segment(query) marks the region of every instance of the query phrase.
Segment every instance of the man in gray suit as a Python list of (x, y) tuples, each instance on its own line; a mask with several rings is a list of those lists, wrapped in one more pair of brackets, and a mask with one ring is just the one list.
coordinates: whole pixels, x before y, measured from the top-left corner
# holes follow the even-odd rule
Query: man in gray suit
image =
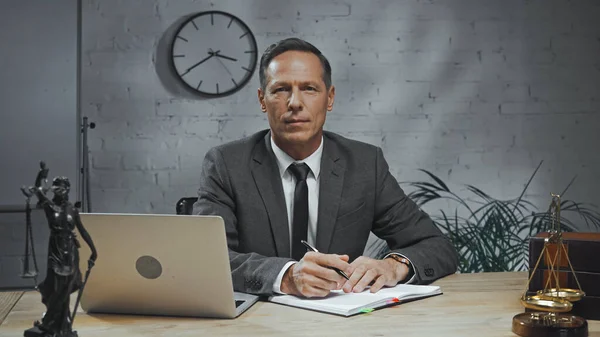
[[(389, 170), (380, 148), (346, 138), (323, 130), (327, 112), (333, 109), (335, 89), (331, 82), (331, 68), (329, 62), (316, 47), (300, 39), (290, 38), (271, 45), (261, 57), (258, 96), (261, 110), (267, 114), (270, 128), (243, 139), (215, 147), (207, 153), (203, 164), (197, 202), (194, 206), (194, 214), (221, 215), (225, 222), (233, 282), (235, 291), (264, 295), (283, 293), (309, 297), (323, 297), (336, 288), (348, 292), (360, 292), (370, 285), (371, 292), (403, 282), (423, 284), (455, 272), (457, 268), (457, 254), (452, 245), (422, 210), (406, 196)], [(370, 232), (385, 240), (392, 251), (381, 260), (362, 256)], [(302, 240), (315, 247), (319, 252), (307, 252)], [(332, 268), (336, 268), (348, 274), (346, 279)]]

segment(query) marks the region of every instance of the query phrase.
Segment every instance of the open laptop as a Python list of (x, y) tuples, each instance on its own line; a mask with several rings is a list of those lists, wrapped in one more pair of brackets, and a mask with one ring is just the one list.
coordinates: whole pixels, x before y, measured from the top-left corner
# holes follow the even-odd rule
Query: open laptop
[[(235, 318), (252, 306), (258, 300), (257, 296), (235, 292), (233, 290), (224, 223), (220, 216), (161, 215), (82, 213), (81, 218), (97, 249), (98, 257), (85, 286), (81, 300), (81, 308), (88, 313), (109, 313), (223, 318)], [(81, 238), (80, 269), (85, 278), (90, 250)]]

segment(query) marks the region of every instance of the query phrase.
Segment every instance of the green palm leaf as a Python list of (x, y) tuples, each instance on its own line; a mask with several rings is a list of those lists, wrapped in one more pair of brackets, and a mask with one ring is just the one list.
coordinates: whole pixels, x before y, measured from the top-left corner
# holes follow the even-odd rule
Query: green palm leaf
[[(451, 215), (440, 209), (440, 215), (430, 215), (435, 224), (453, 244), (459, 254), (459, 271), (464, 273), (526, 270), (528, 266), (528, 248), (529, 238), (550, 228), (552, 222), (548, 212), (538, 212), (534, 204), (524, 198), (526, 191), (542, 164), (541, 161), (529, 179), (518, 197), (510, 200), (498, 200), (475, 186), (465, 185), (469, 193), (477, 197), (477, 207), (473, 208), (463, 198), (456, 194), (438, 177), (429, 171), (421, 169), (432, 181), (407, 182), (414, 190), (407, 195), (421, 207), (435, 200), (446, 200), (457, 205)], [(561, 221), (560, 226), (563, 231), (573, 231), (581, 226), (582, 221), (589, 229), (600, 230), (600, 214), (594, 206), (563, 199), (561, 203)], [(563, 191), (562, 196), (574, 182), (574, 178)], [(463, 209), (466, 214), (460, 216)]]
[(445, 191), (450, 192), (449, 188), (447, 186), (442, 180), (432, 173), (428, 171), (423, 169), (419, 169), (419, 171), (421, 171), (425, 173), (436, 182), (441, 189)]

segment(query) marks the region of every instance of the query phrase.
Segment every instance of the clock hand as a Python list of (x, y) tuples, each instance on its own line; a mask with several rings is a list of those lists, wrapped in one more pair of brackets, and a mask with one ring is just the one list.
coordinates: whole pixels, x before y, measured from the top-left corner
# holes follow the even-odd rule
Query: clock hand
[(215, 56), (222, 58), (223, 58), (233, 61), (237, 61), (237, 59), (227, 56), (220, 54), (219, 55), (219, 51), (217, 51), (216, 53), (215, 51)]
[[(233, 78), (233, 76), (229, 70), (222, 61), (218, 58), (217, 59), (219, 62), (225, 69), (229, 75)], [(215, 56), (219, 56), (219, 54), (215, 54)]]
[(186, 74), (196, 67), (203, 63), (214, 56), (215, 56), (214, 52), (213, 54), (209, 54), (211, 55), (207, 57), (198, 62), (187, 69), (186, 72), (181, 75), (182, 76)]

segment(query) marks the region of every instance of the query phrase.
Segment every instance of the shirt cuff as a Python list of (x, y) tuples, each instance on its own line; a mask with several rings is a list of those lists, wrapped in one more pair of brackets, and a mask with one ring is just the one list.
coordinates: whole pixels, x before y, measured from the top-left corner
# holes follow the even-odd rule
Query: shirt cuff
[[(402, 254), (394, 252), (390, 252), (392, 253), (388, 253), (384, 258), (384, 259), (389, 257), (391, 255), (395, 255), (399, 256), (408, 260), (410, 264), (409, 268), (412, 269), (412, 277), (407, 281), (403, 283), (405, 284), (412, 284), (416, 279), (416, 273), (415, 271), (416, 269), (413, 263), (409, 258)], [(409, 269), (409, 273), (411, 272)]]
[(281, 285), (283, 277), (285, 273), (296, 261), (291, 261), (287, 263), (286, 263), (279, 273), (273, 285), (273, 292), (277, 294), (284, 294), (281, 290)]

